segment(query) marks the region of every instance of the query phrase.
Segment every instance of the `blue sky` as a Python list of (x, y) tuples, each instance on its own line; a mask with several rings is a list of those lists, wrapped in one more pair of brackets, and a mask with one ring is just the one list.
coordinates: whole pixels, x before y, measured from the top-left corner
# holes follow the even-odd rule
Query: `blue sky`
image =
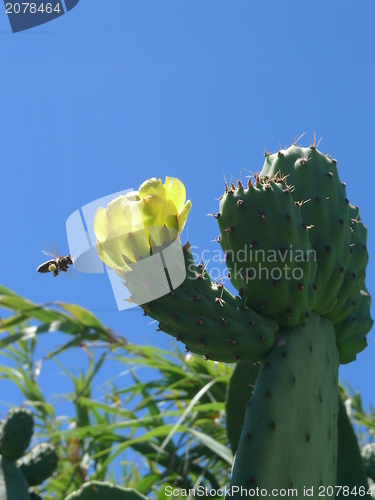
[[(374, 70), (375, 38), (373, 27), (375, 4), (365, 0), (359, 8), (351, 2), (290, 2), (238, 0), (169, 1), (81, 0), (77, 7), (55, 21), (19, 34), (12, 34), (6, 14), (0, 8), (0, 135), (1, 283), (38, 303), (54, 300), (78, 303), (95, 311), (102, 321), (131, 341), (171, 348), (172, 342), (136, 310), (118, 313), (107, 277), (83, 274), (78, 281), (37, 274), (34, 269), (45, 259), (40, 249), (51, 240), (57, 241), (63, 253), (67, 251), (65, 224), (67, 217), (78, 208), (102, 196), (133, 187), (151, 177), (176, 176), (183, 181), (193, 206), (187, 222), (189, 241), (201, 251), (214, 248), (212, 241), (219, 233), (215, 220), (204, 214), (218, 211), (218, 198), (223, 192), (223, 175), (237, 178), (262, 169), (264, 149), (274, 151), (306, 133), (299, 143), (308, 147), (315, 131), (322, 151), (337, 158), (340, 178), (346, 182), (349, 200), (360, 207), (362, 220), (368, 225), (370, 258), (366, 287), (375, 294), (374, 244), (375, 226), (373, 219), (375, 175), (371, 150), (375, 132)], [(374, 334), (369, 334), (369, 347), (359, 355), (357, 361), (340, 369), (340, 377), (360, 389), (366, 403), (375, 402)], [(52, 378), (61, 371), (51, 361), (42, 369), (41, 384), (49, 394), (66, 388), (63, 378)], [(83, 363), (78, 352), (71, 352), (64, 360), (76, 369)], [(43, 337), (43, 352), (61, 342), (61, 336)], [(7, 387), (0, 400), (11, 402), (22, 401)], [(107, 376), (115, 372), (109, 366)]]

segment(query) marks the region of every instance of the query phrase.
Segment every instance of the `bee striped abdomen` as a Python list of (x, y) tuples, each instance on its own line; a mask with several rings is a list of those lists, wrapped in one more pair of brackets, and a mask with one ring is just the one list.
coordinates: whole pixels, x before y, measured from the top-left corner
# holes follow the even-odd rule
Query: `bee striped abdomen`
[(42, 264), (37, 268), (37, 272), (41, 273), (45, 273), (50, 272), (49, 267), (52, 265), (50, 264), (55, 264), (56, 266), (56, 260), (52, 259), (52, 260), (47, 261)]

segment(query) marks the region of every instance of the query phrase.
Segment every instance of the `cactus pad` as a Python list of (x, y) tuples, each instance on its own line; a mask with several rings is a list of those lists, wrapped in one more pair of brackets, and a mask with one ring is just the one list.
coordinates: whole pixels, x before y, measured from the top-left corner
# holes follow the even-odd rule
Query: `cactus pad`
[(121, 500), (147, 500), (146, 497), (133, 489), (125, 488), (108, 483), (96, 481), (91, 481), (81, 486), (81, 488), (75, 492), (71, 493), (65, 500), (93, 500), (98, 499)]
[(28, 491), (28, 484), (24, 476), (14, 463), (3, 456), (0, 456), (0, 500), (31, 500)]
[(347, 268), (344, 272), (344, 280), (342, 286), (339, 291), (338, 300), (335, 306), (327, 315), (334, 323), (339, 322), (354, 311), (360, 292), (365, 280), (366, 268), (368, 262), (367, 241), (367, 228), (362, 222), (360, 218), (358, 207), (349, 204), (350, 226), (351, 233), (350, 260)]
[(371, 330), (373, 323), (370, 313), (371, 298), (364, 285), (363, 288), (356, 299), (356, 304), (354, 309), (349, 315), (339, 322), (334, 325), (336, 336), (337, 348), (338, 346), (340, 357), (340, 363), (345, 364), (353, 361), (356, 359), (356, 355), (364, 349), (367, 345), (366, 335)]
[(335, 160), (325, 156), (314, 147), (304, 148), (293, 145), (288, 148), (266, 157), (260, 176), (272, 176), (278, 173), (283, 176), (287, 176), (288, 182), (292, 187), (291, 194), (295, 202), (301, 203), (301, 211), (303, 222), (310, 227), (309, 235), (313, 249), (316, 253), (318, 267), (315, 284), (318, 288), (314, 311), (322, 315), (327, 314), (334, 306), (337, 301), (337, 295), (344, 281), (344, 273), (348, 266), (350, 259), (350, 235), (348, 202), (345, 187), (339, 179)]
[(18, 464), (18, 465), (24, 474), (28, 482), (29, 486), (33, 486), (41, 484), (45, 480), (52, 475), (56, 468), (58, 463), (58, 457), (54, 447), (48, 443), (40, 443), (30, 450), (22, 459)]
[(30, 500), (43, 500), (43, 498), (38, 494), (34, 492), (31, 492), (30, 495)]
[[(312, 313), (306, 324), (280, 330), (272, 350), (263, 358), (253, 393), (246, 410), (245, 418), (232, 475), (231, 486), (243, 487), (247, 490), (257, 488), (292, 488), (297, 490), (298, 496), (303, 496), (303, 487), (313, 487), (316, 495), (319, 487), (336, 485), (337, 449), (338, 388), (338, 372), (339, 358), (335, 341), (334, 329), (331, 321)], [(242, 498), (239, 493), (232, 498)]]
[(0, 453), (9, 460), (14, 461), (18, 460), (24, 453), (30, 443), (33, 432), (34, 422), (32, 413), (28, 410), (21, 408), (14, 408), (9, 411), (6, 419), (3, 425), (0, 437)]
[(316, 296), (315, 278), (317, 265), (309, 237), (309, 227), (303, 224), (300, 206), (295, 204), (291, 194), (291, 189), (286, 180), (276, 175), (271, 178), (257, 176), (255, 185), (249, 184), (245, 190), (240, 182), (238, 187), (227, 188), (220, 202), (220, 212), (216, 215), (221, 233), (220, 243), (225, 253), (226, 264), (230, 272), (231, 281), (247, 305), (259, 313), (272, 318), (280, 324), (290, 326), (304, 322), (315, 304)]
[(260, 315), (245, 305), (244, 301), (239, 297), (234, 297), (220, 284), (211, 283), (210, 277), (204, 267), (195, 265), (188, 245), (184, 245), (184, 253), (186, 276), (184, 282), (174, 291), (149, 303), (142, 306), (146, 315), (159, 321), (159, 328), (185, 344), (187, 351), (204, 355), (208, 359), (230, 363), (245, 361), (259, 360), (269, 351), (273, 344), (278, 327), (277, 323), (273, 320)]

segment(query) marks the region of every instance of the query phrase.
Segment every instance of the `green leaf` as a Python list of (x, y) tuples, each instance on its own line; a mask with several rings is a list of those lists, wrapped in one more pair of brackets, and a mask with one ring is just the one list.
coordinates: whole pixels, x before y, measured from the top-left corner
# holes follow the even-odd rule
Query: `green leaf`
[(82, 307), (75, 304), (71, 304), (59, 302), (55, 303), (61, 307), (61, 308), (66, 310), (72, 314), (80, 323), (88, 327), (97, 328), (101, 330), (105, 330), (105, 328), (101, 322), (100, 322), (96, 316), (86, 309)]
[(5, 331), (19, 324), (28, 319), (28, 316), (24, 314), (16, 314), (16, 315), (9, 317), (5, 319), (0, 319), (0, 332)]

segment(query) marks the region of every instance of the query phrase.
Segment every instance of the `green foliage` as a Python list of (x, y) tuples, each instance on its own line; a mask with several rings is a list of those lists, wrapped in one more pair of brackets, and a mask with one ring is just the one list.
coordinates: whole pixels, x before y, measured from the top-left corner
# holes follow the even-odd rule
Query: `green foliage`
[[(120, 480), (124, 487), (132, 488), (151, 498), (165, 498), (164, 490), (167, 485), (182, 491), (201, 484), (217, 489), (228, 484), (232, 456), (227, 447), (228, 442), (225, 423), (225, 408), (228, 414), (227, 419), (228, 435), (232, 426), (237, 436), (242, 427), (241, 414), (245, 415), (247, 398), (251, 391), (259, 364), (237, 363), (231, 385), (234, 390), (232, 399), (228, 388), (233, 368), (220, 363), (211, 363), (190, 354), (183, 356), (180, 352), (164, 351), (155, 348), (130, 345), (110, 330), (111, 342), (102, 345), (103, 354), (94, 357), (90, 355), (87, 370), (77, 374), (64, 371), (71, 378), (73, 392), (62, 397), (71, 403), (76, 412), (70, 421), (70, 428), (66, 428), (55, 414), (54, 404), (46, 401), (38, 384), (39, 363), (34, 359), (40, 331), (36, 330), (30, 337), (9, 344), (1, 352), (17, 366), (11, 369), (5, 366), (0, 368), (3, 375), (12, 380), (23, 393), (27, 403), (33, 406), (37, 423), (37, 439), (50, 439), (57, 448), (60, 458), (55, 476), (47, 480), (29, 495), (42, 495), (45, 500), (55, 499), (64, 500), (68, 494), (78, 490), (88, 477), (92, 480), (117, 482), (112, 472), (115, 461), (122, 458), (123, 470)], [(132, 383), (119, 389), (111, 382), (107, 385), (103, 400), (99, 402), (91, 396), (95, 378), (107, 360), (127, 367)], [(359, 397), (354, 395), (351, 399), (354, 417), (375, 430), (375, 417), (364, 414)], [(134, 466), (134, 459), (127, 460), (130, 449), (144, 463), (142, 472)], [(141, 369), (152, 372), (151, 381), (141, 381), (136, 374)], [(94, 351), (92, 345), (83, 343), (84, 352)], [(278, 345), (283, 336), (280, 331), (274, 349), (283, 347)], [(8, 337), (18, 334), (17, 326), (9, 331)], [(21, 322), (18, 329), (30, 328)], [(233, 443), (235, 438), (231, 438), (232, 450), (237, 448)]]
[[(37, 430), (36, 439), (51, 441), (57, 449), (59, 460), (56, 472), (40, 486), (36, 486), (34, 493), (40, 494), (47, 500), (57, 499), (62, 500), (69, 494), (77, 490), (87, 479), (114, 482), (128, 488), (133, 488), (145, 495), (163, 498), (165, 485), (171, 485), (175, 489), (190, 489), (201, 484), (216, 489), (228, 483), (233, 455), (227, 447), (227, 437), (224, 423), (226, 390), (232, 370), (228, 365), (208, 363), (200, 358), (175, 352), (131, 345), (108, 328), (107, 343), (100, 343), (100, 353), (93, 342), (82, 342), (81, 347), (88, 356), (87, 370), (80, 373), (72, 373), (59, 362), (59, 354), (47, 354), (44, 363), (53, 358), (71, 379), (72, 393), (59, 395), (59, 400), (63, 399), (71, 402), (74, 415), (66, 423), (56, 413), (57, 407), (54, 400), (47, 402), (37, 381), (42, 362), (34, 360), (43, 325), (33, 330), (24, 321), (11, 328), (3, 341), (7, 346), (0, 351), (16, 368), (0, 365), (0, 375), (14, 382), (23, 394), (28, 405), (33, 406)], [(117, 387), (113, 380), (106, 383), (101, 401), (92, 397), (92, 388), (98, 374), (106, 362), (119, 364), (119, 373), (128, 370), (128, 386)], [(14, 340), (19, 331), (29, 331), (29, 336)], [(122, 471), (114, 476), (114, 465), (120, 461)], [(137, 375), (140, 369), (149, 381), (141, 381)], [(48, 308), (48, 315), (55, 311)], [(6, 342), (10, 336), (14, 341)], [(134, 464), (142, 463), (141, 468)]]
[[(353, 491), (353, 488), (364, 488), (367, 492), (368, 486), (364, 464), (361, 457), (357, 439), (349, 419), (344, 404), (340, 398), (338, 421), (338, 464), (337, 485), (349, 487), (350, 491)], [(349, 497), (342, 491), (340, 491), (339, 497)], [(354, 495), (349, 498), (354, 498)]]

